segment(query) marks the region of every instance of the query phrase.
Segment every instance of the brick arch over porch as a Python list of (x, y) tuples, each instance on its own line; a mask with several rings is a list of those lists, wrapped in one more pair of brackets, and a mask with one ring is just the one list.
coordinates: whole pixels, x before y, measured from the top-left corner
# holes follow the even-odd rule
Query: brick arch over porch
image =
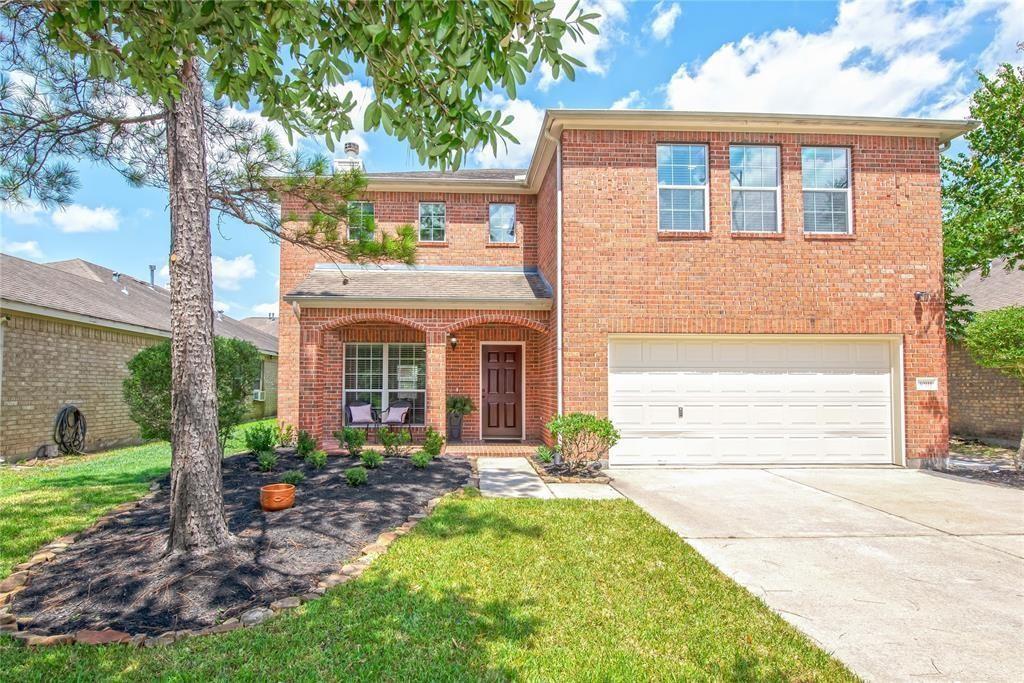
[(321, 323), (315, 330), (320, 333), (336, 330), (350, 325), (362, 323), (372, 323), (395, 324), (412, 328), (426, 333), (430, 330), (425, 323), (402, 316), (375, 311), (363, 311), (350, 314)]
[(449, 334), (468, 327), (491, 324), (513, 325), (527, 328), (546, 334), (549, 330), (549, 325), (545, 322), (525, 317), (520, 315), (496, 313), (495, 314), (477, 315), (456, 321), (444, 328), (444, 333)]

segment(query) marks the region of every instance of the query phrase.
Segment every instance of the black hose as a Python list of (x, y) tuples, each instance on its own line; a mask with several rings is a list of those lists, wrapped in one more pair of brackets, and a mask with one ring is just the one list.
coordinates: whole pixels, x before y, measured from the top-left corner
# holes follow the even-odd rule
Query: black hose
[(55, 420), (53, 438), (58, 445), (60, 453), (67, 455), (83, 453), (87, 428), (85, 416), (75, 405), (66, 405), (59, 410)]

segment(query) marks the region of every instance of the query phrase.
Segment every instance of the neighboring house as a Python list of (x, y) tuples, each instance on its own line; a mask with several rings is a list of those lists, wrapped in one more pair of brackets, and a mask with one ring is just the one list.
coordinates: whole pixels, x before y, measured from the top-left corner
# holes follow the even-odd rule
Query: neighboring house
[[(84, 413), (87, 423), (87, 451), (138, 442), (138, 426), (130, 420), (128, 408), (122, 399), (122, 383), (127, 374), (126, 363), (141, 349), (170, 336), (170, 307), (168, 290), (80, 259), (40, 264), (4, 254), (0, 256), (0, 412), (0, 454), (6, 461), (52, 452), (54, 419), (61, 407), (72, 403)], [(217, 313), (215, 320), (216, 334), (250, 341), (260, 349), (264, 364), (260, 399), (253, 404), (254, 417), (276, 414), (277, 338)]]
[(254, 316), (241, 319), (238, 321), (276, 338), (278, 333), (278, 323), (276, 314), (270, 314), (265, 317)]
[[(445, 396), (469, 394), (478, 408), (466, 418), (463, 435), (468, 440), (551, 440), (543, 426), (555, 413), (579, 411), (609, 416), (623, 435), (609, 457), (611, 466), (822, 463), (918, 465), (948, 453), (946, 362), (942, 291), (939, 153), (948, 142), (973, 127), (971, 122), (851, 117), (628, 111), (549, 110), (528, 170), (371, 173), (358, 210), (374, 216), (380, 229), (412, 223), (420, 237), (416, 267), (337, 267), (290, 243), (281, 244), (280, 415), (326, 440), (343, 422), (345, 401), (366, 401), (381, 408), (399, 400), (412, 402), (412, 425), (445, 427)], [(282, 211), (298, 229), (310, 210), (294, 196), (284, 196)]]
[[(997, 370), (978, 366), (962, 343), (951, 341), (947, 344), (949, 361), (949, 414), (951, 433), (961, 437), (972, 438), (1008, 446), (1018, 446), (1024, 426), (1024, 383)], [(977, 312), (989, 311), (1011, 306), (1024, 306), (1024, 270), (1005, 270), (1003, 260), (993, 262), (989, 277), (982, 277), (980, 270), (969, 274), (960, 285), (958, 293), (968, 295), (972, 301), (972, 309)]]

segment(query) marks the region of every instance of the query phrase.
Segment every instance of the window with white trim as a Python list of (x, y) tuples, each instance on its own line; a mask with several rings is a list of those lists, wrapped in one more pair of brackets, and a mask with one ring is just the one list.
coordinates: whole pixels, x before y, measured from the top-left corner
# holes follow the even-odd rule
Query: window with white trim
[(850, 149), (842, 147), (803, 147), (802, 152), (802, 175), (804, 214), (804, 231), (810, 233), (847, 234), (851, 232), (851, 190)]
[(420, 202), (419, 207), (419, 240), (425, 242), (446, 242), (446, 205), (442, 202)]
[(374, 203), (367, 201), (350, 201), (348, 204), (348, 240), (357, 240), (362, 236), (371, 239), (375, 230)]
[(489, 242), (494, 243), (516, 243), (516, 204), (489, 204)]
[(658, 230), (669, 232), (701, 232), (708, 230), (708, 158), (706, 145), (684, 144), (658, 144), (657, 149), (658, 199)]
[(265, 362), (261, 359), (259, 372), (254, 385), (254, 391), (263, 391), (264, 387)]
[(779, 148), (774, 146), (734, 145), (730, 147), (730, 171), (732, 230), (736, 232), (781, 232)]
[(344, 402), (346, 406), (352, 401), (370, 403), (375, 410), (383, 411), (398, 401), (405, 401), (412, 405), (408, 424), (419, 426), (425, 424), (426, 354), (425, 344), (376, 344), (354, 343), (345, 345)]

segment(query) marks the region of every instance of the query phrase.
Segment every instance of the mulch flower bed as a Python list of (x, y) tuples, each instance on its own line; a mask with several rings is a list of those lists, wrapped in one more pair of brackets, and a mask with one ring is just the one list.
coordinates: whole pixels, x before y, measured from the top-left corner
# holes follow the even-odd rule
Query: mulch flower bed
[[(390, 458), (369, 473), (369, 483), (350, 488), (343, 477), (344, 470), (360, 463), (349, 456), (332, 456), (321, 471), (310, 468), (292, 452), (280, 451), (276, 472), (260, 472), (252, 455), (240, 455), (223, 460), (224, 499), (228, 525), (238, 540), (230, 549), (197, 556), (165, 556), (169, 511), (168, 478), (163, 479), (160, 489), (137, 504), (131, 503), (79, 536), (60, 539), (31, 560), (32, 566), (8, 577), (10, 583), (25, 581), (4, 611), (40, 638), (69, 639), (77, 631), (103, 642), (102, 629), (112, 629), (109, 641), (124, 642), (128, 634), (160, 636), (171, 643), (178, 635), (255, 624), (276, 611), (297, 606), (304, 599), (310, 599), (362, 569), (398, 535), (405, 532), (435, 504), (438, 497), (466, 485), (472, 473), (466, 459), (438, 458), (422, 469), (415, 468), (407, 458)], [(307, 478), (297, 485), (295, 507), (281, 512), (264, 513), (259, 506), (259, 487), (280, 481), (281, 471), (301, 470)]]
[(534, 457), (529, 457), (528, 460), (542, 480), (547, 483), (582, 483), (605, 484), (609, 483), (610, 479), (601, 469), (591, 466), (579, 471), (571, 471), (563, 465), (556, 465), (552, 463), (542, 463)]

